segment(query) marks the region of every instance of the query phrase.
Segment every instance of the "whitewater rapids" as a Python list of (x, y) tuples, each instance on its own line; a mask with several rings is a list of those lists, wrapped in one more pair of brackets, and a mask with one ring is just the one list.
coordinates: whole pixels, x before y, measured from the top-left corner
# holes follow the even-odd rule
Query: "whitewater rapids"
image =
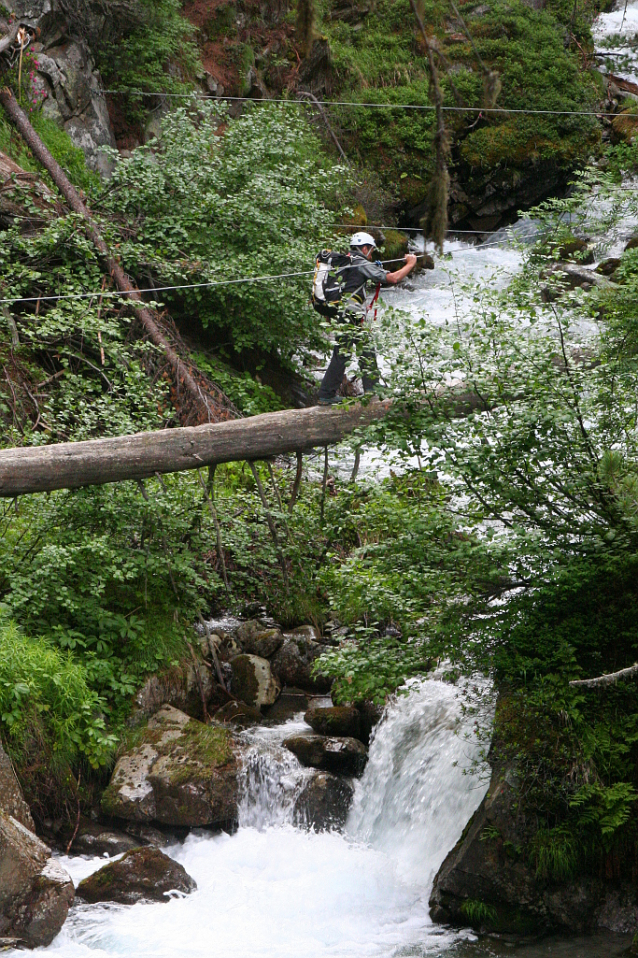
[[(253, 748), (250, 774), (245, 775), (239, 827), (235, 835), (195, 833), (167, 850), (197, 882), (198, 890), (189, 896), (175, 896), (165, 904), (140, 903), (132, 906), (76, 904), (60, 935), (46, 951), (57, 958), (96, 958), (125, 955), (140, 958), (377, 958), (442, 954), (462, 938), (471, 937), (434, 926), (429, 918), (428, 901), (434, 874), (481, 800), (488, 783), (472, 770), (481, 750), (473, 719), (464, 715), (458, 689), (438, 680), (418, 682), (389, 706), (370, 747), (370, 758), (364, 777), (357, 783), (354, 803), (344, 833), (307, 831), (292, 826), (292, 796), (308, 773), (279, 745), (285, 735), (304, 726), (301, 716), (279, 728), (251, 730), (246, 740)], [(105, 863), (103, 859), (61, 858), (76, 883)], [(262, 756), (260, 774), (254, 773)]]

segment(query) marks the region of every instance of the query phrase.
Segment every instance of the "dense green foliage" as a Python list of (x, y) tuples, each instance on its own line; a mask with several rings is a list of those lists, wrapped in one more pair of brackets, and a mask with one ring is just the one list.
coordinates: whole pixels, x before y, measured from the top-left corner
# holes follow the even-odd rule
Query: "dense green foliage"
[[(309, 267), (321, 243), (329, 239), (343, 171), (327, 162), (305, 120), (286, 108), (256, 107), (230, 123), (223, 106), (198, 106), (196, 114), (178, 108), (162, 122), (161, 147), (151, 144), (135, 150), (131, 159), (119, 161), (102, 203), (102, 209), (136, 225), (118, 247), (125, 263), (134, 273), (151, 273), (157, 285), (223, 283), (228, 285), (202, 287), (164, 296), (174, 315), (185, 313), (206, 328), (213, 327), (216, 339), (231, 354), (245, 347), (258, 348), (288, 360), (300, 347), (318, 344), (318, 322), (308, 306)], [(254, 283), (235, 282), (248, 277), (283, 274), (294, 274), (286, 279)]]
[[(194, 29), (182, 14), (182, 3), (178, 0), (135, 0), (120, 7), (116, 2), (111, 6), (109, 22), (110, 29), (103, 35), (94, 36), (91, 43), (98, 66), (107, 88), (130, 91), (184, 93), (192, 88), (193, 80), (200, 67), (197, 47), (194, 41)], [(144, 119), (152, 102), (148, 97), (136, 96), (134, 92), (117, 100), (129, 123)]]
[(97, 770), (110, 761), (116, 738), (108, 728), (111, 723), (106, 704), (91, 687), (91, 682), (82, 664), (71, 654), (62, 651), (49, 641), (25, 636), (4, 615), (0, 624), (0, 726), (5, 744), (19, 769), (24, 772), (22, 780), (34, 814), (58, 806), (60, 791), (73, 793), (78, 786), (74, 774), (81, 768)]
[[(550, 110), (589, 110), (600, 94), (596, 75), (582, 72), (576, 41), (591, 46), (590, 24), (595, 12), (594, 5), (548, 4), (540, 11), (522, 2), (458, 5), (466, 25), (456, 18), (447, 5), (432, 1), (422, 4), (424, 21), (436, 37), (442, 56), (437, 59), (446, 107), (480, 107), (484, 105), (484, 68), (496, 71), (502, 88), (497, 101), (498, 108)], [(408, 0), (382, 0), (368, 17), (343, 19), (330, 2), (324, 3), (321, 25), (330, 42), (339, 99), (425, 105), (430, 104), (425, 54), (414, 33), (405, 26), (414, 20)], [(594, 118), (484, 115), (477, 123), (477, 114), (449, 113), (446, 118), (458, 146), (457, 166), (465, 183), (495, 168), (511, 171), (543, 161), (567, 168), (589, 156), (600, 136)], [(402, 201), (412, 206), (424, 198), (433, 161), (434, 115), (429, 111), (337, 109), (341, 133), (349, 147), (399, 189)]]

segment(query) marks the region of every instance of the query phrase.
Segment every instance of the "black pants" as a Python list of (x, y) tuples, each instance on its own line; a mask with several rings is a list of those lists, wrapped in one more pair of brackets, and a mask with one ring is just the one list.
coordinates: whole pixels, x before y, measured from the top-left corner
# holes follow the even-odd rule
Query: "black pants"
[(342, 382), (346, 366), (355, 348), (358, 356), (364, 392), (372, 391), (379, 382), (379, 373), (376, 354), (371, 342), (370, 332), (357, 316), (341, 312), (334, 318), (336, 342), (331, 359), (320, 386), (319, 398), (328, 399), (335, 396)]

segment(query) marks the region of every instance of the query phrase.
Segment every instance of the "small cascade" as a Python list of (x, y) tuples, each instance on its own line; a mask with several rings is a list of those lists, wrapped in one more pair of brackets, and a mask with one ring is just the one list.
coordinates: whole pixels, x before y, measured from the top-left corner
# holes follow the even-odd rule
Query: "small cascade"
[(489, 703), (478, 718), (463, 714), (462, 701), (463, 690), (442, 681), (429, 679), (413, 683), (409, 695), (399, 695), (387, 709), (372, 741), (366, 771), (356, 790), (354, 803), (347, 825), (347, 833), (354, 839), (367, 842), (393, 859), (402, 879), (430, 885), (447, 852), (454, 846), (467, 822), (480, 803), (488, 785), (487, 775), (476, 774), (481, 752), (481, 737), (477, 734), (478, 726), (489, 727), (492, 717)]
[(239, 826), (263, 830), (268, 827), (293, 824), (296, 801), (312, 771), (302, 767), (296, 757), (280, 744), (284, 737), (283, 728), (289, 734), (298, 728), (297, 724), (288, 723), (275, 729), (257, 729), (246, 732), (243, 736), (251, 745), (243, 754), (239, 783), (240, 789)]

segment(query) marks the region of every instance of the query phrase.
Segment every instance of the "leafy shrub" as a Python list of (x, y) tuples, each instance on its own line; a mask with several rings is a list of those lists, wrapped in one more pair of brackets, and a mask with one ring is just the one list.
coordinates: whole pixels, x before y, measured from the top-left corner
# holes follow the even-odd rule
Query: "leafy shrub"
[(27, 755), (45, 765), (50, 762), (53, 771), (61, 774), (81, 759), (96, 768), (109, 762), (117, 739), (106, 731), (103, 700), (90, 688), (84, 668), (71, 654), (62, 652), (46, 640), (27, 637), (11, 622), (4, 617), (0, 624), (0, 728), (11, 754), (20, 761)]
[[(257, 106), (235, 120), (229, 120), (223, 106), (198, 103), (196, 111), (180, 107), (163, 120), (161, 141), (135, 149), (130, 159), (119, 159), (112, 179), (103, 197), (103, 210), (136, 224), (133, 235), (120, 243), (120, 253), (132, 273), (151, 273), (161, 285), (218, 282), (228, 284), (164, 294), (174, 316), (184, 315), (212, 329), (229, 353), (255, 347), (290, 361), (294, 352), (321, 341), (320, 326), (308, 303), (312, 268), (317, 250), (329, 243), (342, 170), (327, 163), (306, 120), (283, 106)], [(295, 274), (265, 282), (243, 283), (245, 277)]]

